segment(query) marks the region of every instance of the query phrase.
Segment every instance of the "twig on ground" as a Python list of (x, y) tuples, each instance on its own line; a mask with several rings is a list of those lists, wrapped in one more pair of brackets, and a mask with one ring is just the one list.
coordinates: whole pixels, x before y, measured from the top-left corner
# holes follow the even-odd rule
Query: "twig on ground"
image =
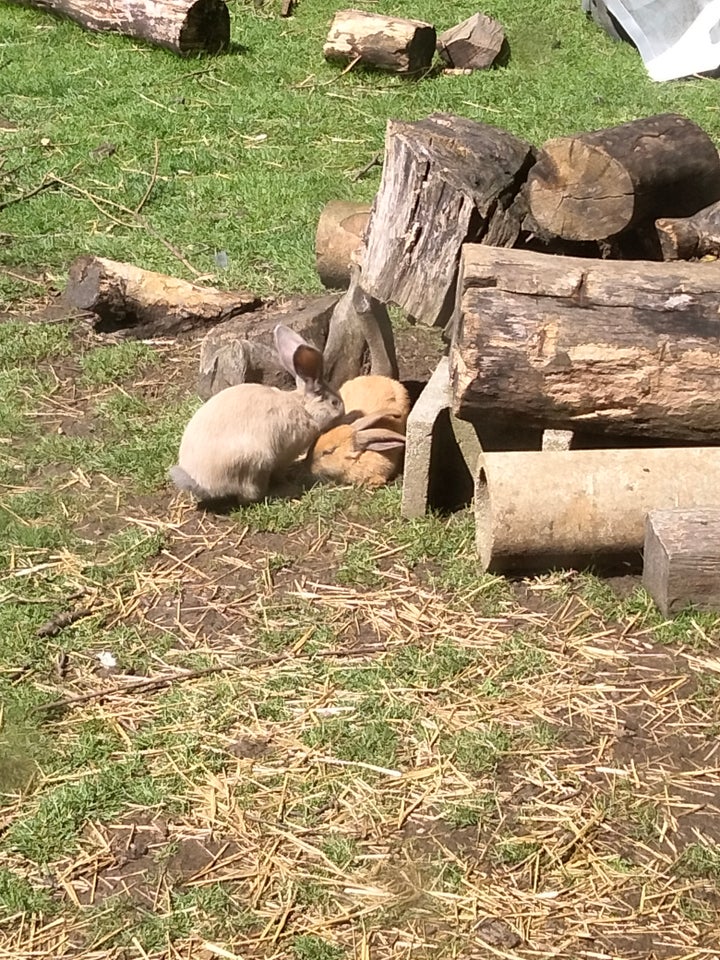
[(158, 169), (159, 165), (159, 142), (156, 138), (154, 145), (154, 164), (149, 183), (145, 192), (141, 200), (134, 211), (134, 215), (137, 217), (140, 213), (148, 200), (157, 180)]
[(351, 178), (353, 182), (357, 182), (375, 166), (381, 166), (380, 154), (375, 154), (371, 160), (361, 168), (353, 174)]
[(89, 606), (71, 611), (65, 611), (54, 616), (39, 627), (36, 632), (37, 637), (54, 637), (66, 627), (92, 614), (93, 610)]
[(4, 201), (0, 202), (0, 210), (3, 210), (12, 205), (23, 201), (35, 196), (49, 187), (59, 182), (55, 177), (51, 177), (45, 176), (39, 185), (32, 189), (21, 194)]

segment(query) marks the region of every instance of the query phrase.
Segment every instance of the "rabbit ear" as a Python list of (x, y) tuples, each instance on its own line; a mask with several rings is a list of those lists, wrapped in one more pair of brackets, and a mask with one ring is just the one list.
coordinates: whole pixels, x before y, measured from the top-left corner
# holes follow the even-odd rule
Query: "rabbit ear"
[(371, 414), (361, 417), (352, 421), (352, 426), (354, 431), (362, 431), (374, 426), (379, 422), (386, 419), (397, 420), (397, 411), (387, 409), (385, 410), (377, 411)]
[(314, 388), (318, 387), (322, 379), (323, 371), (323, 365), (322, 354), (303, 339), (298, 333), (279, 323), (274, 329), (274, 338), (277, 352), (283, 367), (295, 377), (299, 384), (303, 383)]
[(385, 429), (364, 429), (355, 431), (353, 437), (354, 447), (362, 451), (369, 450), (378, 452), (397, 448), (405, 445), (405, 437), (393, 431)]

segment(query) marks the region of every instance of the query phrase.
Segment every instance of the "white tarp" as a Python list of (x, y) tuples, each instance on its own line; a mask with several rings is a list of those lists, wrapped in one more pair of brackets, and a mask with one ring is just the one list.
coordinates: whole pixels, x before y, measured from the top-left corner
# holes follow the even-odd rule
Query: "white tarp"
[(717, 69), (720, 65), (720, 0), (600, 0), (621, 25), (638, 48), (651, 78), (656, 81), (666, 81)]

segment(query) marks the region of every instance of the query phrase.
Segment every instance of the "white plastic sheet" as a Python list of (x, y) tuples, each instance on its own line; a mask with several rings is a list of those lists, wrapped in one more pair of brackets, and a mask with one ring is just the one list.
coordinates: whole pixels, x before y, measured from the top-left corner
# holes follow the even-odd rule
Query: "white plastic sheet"
[(720, 65), (720, 0), (598, 0), (597, 6), (604, 5), (620, 24), (638, 48), (650, 76), (654, 81), (666, 81), (717, 69)]

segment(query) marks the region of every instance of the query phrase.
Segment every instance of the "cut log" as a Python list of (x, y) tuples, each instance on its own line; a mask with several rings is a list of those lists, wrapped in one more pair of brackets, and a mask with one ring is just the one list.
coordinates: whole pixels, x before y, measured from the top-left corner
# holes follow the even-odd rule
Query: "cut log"
[(482, 569), (497, 572), (536, 572), (560, 565), (578, 568), (591, 564), (626, 563), (639, 570), (645, 531), (645, 521), (648, 511), (675, 506), (694, 508), (717, 504), (720, 487), (720, 448), (648, 448), (640, 449), (485, 453), (479, 458), (475, 491), (476, 541)]
[[(329, 383), (336, 388), (346, 381), (366, 372), (376, 375), (398, 379), (398, 368), (391, 322), (386, 307), (374, 298), (367, 295), (361, 284), (360, 268), (353, 264), (349, 288), (338, 303), (332, 315), (323, 357), (325, 376)], [(366, 352), (369, 353), (369, 363), (365, 362)]]
[(91, 31), (118, 33), (162, 47), (184, 56), (205, 52), (216, 54), (228, 49), (230, 38), (230, 15), (224, 0), (101, 0), (13, 0), (23, 5), (31, 6), (70, 18)]
[(664, 114), (629, 122), (616, 127), (552, 140), (543, 145), (528, 179), (527, 195), (531, 213), (539, 225), (550, 233), (572, 240), (603, 240), (634, 226), (663, 217), (685, 217), (720, 199), (720, 156), (710, 137), (692, 121), (675, 114)]
[(208, 327), (256, 309), (262, 304), (259, 298), (245, 291), (227, 291), (201, 286), (176, 278), (145, 270), (129, 264), (87, 255), (75, 259), (70, 268), (64, 299), (71, 307), (96, 314), (95, 329), (101, 332), (122, 332), (136, 338), (174, 336), (199, 328)]
[(201, 346), (197, 392), (203, 400), (228, 387), (243, 383), (261, 383), (282, 389), (292, 388), (295, 380), (280, 363), (274, 344), (274, 329), (279, 322), (287, 326), (322, 351), (326, 342), (330, 318), (339, 298), (335, 295), (314, 298), (309, 301), (305, 298), (292, 300), (280, 306), (227, 321), (213, 328), (204, 338)]
[(479, 422), (488, 414), (548, 428), (707, 443), (720, 442), (720, 315), (720, 263), (694, 264), (586, 260), (470, 245), (464, 247), (458, 293), (458, 310), (450, 355), (456, 415)]
[(647, 516), (644, 552), (643, 585), (655, 601), (664, 616), (673, 615), (691, 606), (704, 611), (720, 612), (720, 505), (711, 508), (654, 510)]
[(476, 14), (440, 35), (437, 41), (437, 50), (441, 58), (450, 68), (480, 70), (489, 68), (494, 63), (501, 51), (505, 42), (505, 33), (501, 23), (481, 13)]
[(436, 44), (436, 31), (432, 25), (421, 21), (403, 19), (355, 10), (340, 10), (335, 15), (324, 48), (325, 59), (359, 63), (369, 66), (402, 74), (417, 74), (429, 70), (434, 56)]
[(387, 128), (384, 167), (380, 188), (373, 205), (362, 255), (364, 290), (382, 302), (398, 304), (414, 319), (430, 325), (445, 325), (453, 310), (460, 249), (465, 241), (512, 246), (518, 238), (526, 204), (517, 195), (534, 160), (533, 147), (504, 130), (453, 115), (436, 114), (417, 122), (390, 121)]
[(349, 285), (351, 259), (361, 248), (364, 232), (368, 223), (371, 205), (344, 201), (332, 201), (325, 206), (318, 221), (315, 246), (317, 272), (324, 286), (333, 289), (346, 289)]
[(664, 260), (689, 259), (720, 255), (720, 201), (699, 211), (691, 217), (674, 219), (670, 218), (660, 218), (655, 222)]

